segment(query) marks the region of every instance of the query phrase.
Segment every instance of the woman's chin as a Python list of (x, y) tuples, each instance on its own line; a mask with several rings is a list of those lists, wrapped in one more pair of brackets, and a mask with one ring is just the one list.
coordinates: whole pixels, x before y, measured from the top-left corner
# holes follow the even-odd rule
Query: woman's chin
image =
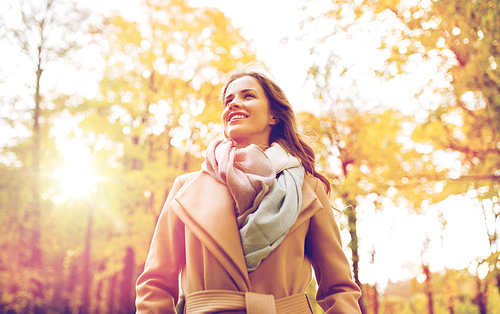
[(248, 140), (247, 136), (245, 136), (244, 132), (240, 132), (239, 130), (231, 130), (231, 129), (226, 133), (228, 137), (237, 143), (241, 143), (249, 141)]
[(239, 147), (245, 147), (251, 144), (254, 144), (260, 147), (269, 147), (269, 137), (265, 134), (261, 134), (261, 136), (249, 136), (247, 132), (240, 132), (241, 130), (235, 128), (233, 129), (230, 128), (225, 134), (229, 138), (235, 142)]

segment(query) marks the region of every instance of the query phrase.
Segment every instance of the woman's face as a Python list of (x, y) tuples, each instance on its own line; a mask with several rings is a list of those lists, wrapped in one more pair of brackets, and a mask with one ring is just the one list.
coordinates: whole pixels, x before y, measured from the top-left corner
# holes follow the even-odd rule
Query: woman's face
[(276, 119), (271, 115), (269, 102), (263, 89), (257, 80), (250, 76), (244, 76), (235, 80), (228, 85), (224, 96), (225, 106), (222, 117), (224, 128), (226, 135), (240, 145), (245, 146), (252, 144), (258, 145), (262, 148), (267, 148), (269, 145), (269, 139), (272, 127), (277, 123)]

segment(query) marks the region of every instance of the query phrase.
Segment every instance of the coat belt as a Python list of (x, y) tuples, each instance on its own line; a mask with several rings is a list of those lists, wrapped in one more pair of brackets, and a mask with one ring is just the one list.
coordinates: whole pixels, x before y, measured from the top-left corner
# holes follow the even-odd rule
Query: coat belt
[(200, 291), (188, 294), (185, 299), (185, 314), (203, 314), (223, 312), (224, 314), (231, 313), (262, 314), (296, 314), (313, 313), (307, 297), (305, 293), (297, 294), (275, 300), (273, 295), (248, 292), (243, 292), (220, 290), (210, 290), (206, 291)]

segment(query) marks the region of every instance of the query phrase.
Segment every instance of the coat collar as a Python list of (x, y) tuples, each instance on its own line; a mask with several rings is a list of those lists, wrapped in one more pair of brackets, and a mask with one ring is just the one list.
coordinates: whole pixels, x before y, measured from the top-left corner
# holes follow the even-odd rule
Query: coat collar
[[(172, 202), (173, 209), (186, 226), (194, 233), (218, 260), (233, 278), (241, 291), (250, 291), (250, 282), (245, 261), (235, 214), (235, 204), (226, 185), (221, 183), (205, 172), (199, 171), (192, 179), (185, 183), (174, 199), (178, 202)], [(321, 204), (307, 178), (302, 187), (302, 203), (301, 212), (295, 224), (289, 232), (291, 232), (322, 208)]]

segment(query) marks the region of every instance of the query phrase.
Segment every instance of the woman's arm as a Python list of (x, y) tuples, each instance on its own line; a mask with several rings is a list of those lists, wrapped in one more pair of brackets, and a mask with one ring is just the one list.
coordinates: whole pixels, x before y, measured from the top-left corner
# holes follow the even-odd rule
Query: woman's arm
[(175, 305), (177, 302), (179, 291), (178, 285), (179, 281), (178, 277), (182, 266), (185, 260), (184, 251), (184, 225), (171, 209), (170, 204), (182, 185), (182, 177), (178, 177), (175, 181), (160, 215), (153, 237), (143, 273), (139, 277), (136, 284), (136, 291), (137, 295), (136, 300), (137, 313), (170, 313), (175, 314)]
[(316, 180), (317, 184), (315, 190), (318, 197), (324, 208), (319, 211), (311, 218), (309, 231), (307, 241), (308, 250), (311, 257), (317, 281), (319, 286), (317, 294), (317, 299), (318, 303), (327, 314), (340, 313), (361, 313), (358, 302), (361, 293), (359, 288), (352, 279), (351, 268), (345, 255), (342, 248), (340, 234), (334, 215), (323, 185), (319, 180)]

